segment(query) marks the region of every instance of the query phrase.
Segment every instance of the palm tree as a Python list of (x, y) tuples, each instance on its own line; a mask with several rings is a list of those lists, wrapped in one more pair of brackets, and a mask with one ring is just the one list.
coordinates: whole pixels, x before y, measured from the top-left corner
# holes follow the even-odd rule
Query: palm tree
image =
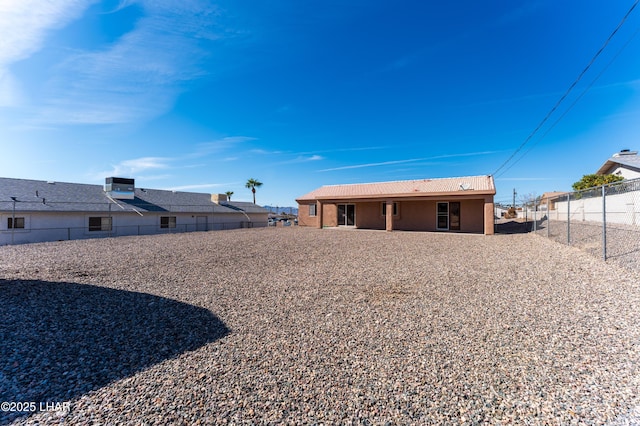
[(253, 202), (255, 205), (256, 201), (255, 198), (256, 188), (261, 186), (263, 184), (254, 178), (250, 178), (245, 185), (247, 189), (248, 188), (252, 190), (253, 196)]
[(230, 201), (231, 201), (231, 196), (235, 193), (232, 191), (226, 191), (225, 193), (227, 196), (227, 200)]

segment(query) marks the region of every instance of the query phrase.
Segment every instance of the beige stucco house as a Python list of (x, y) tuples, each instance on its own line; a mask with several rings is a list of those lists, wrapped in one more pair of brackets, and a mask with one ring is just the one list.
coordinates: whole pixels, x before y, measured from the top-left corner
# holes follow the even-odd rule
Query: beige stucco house
[(344, 226), (365, 229), (425, 231), (443, 231), (494, 234), (494, 196), (496, 192), (492, 176), (462, 177), (355, 184), (324, 186), (300, 197), (296, 200), (299, 206), (299, 225), (319, 228)]

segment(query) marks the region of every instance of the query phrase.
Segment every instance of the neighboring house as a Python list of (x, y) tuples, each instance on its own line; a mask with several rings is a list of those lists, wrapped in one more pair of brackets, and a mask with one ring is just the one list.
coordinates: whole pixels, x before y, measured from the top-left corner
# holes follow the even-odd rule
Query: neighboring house
[(492, 176), (464, 177), (325, 186), (315, 190), (297, 199), (299, 206), (299, 225), (321, 228), (343, 226), (367, 229), (426, 231), (446, 231), (494, 234), (494, 196), (496, 192)]
[(541, 195), (538, 207), (539, 210), (555, 210), (555, 206), (556, 202), (562, 199), (566, 199), (567, 192), (552, 191), (554, 192), (546, 192)]
[[(597, 171), (596, 175), (606, 175), (611, 174), (623, 177), (623, 181), (606, 185), (605, 189), (601, 187), (593, 188), (588, 191), (566, 192), (551, 192), (543, 194), (541, 204), (548, 203), (548, 210), (549, 218), (553, 220), (576, 221), (584, 221), (598, 223), (604, 222), (637, 226), (640, 222), (640, 158), (637, 151), (631, 151), (626, 149), (612, 155)], [(606, 196), (603, 201), (602, 194)]]
[(640, 178), (640, 158), (637, 151), (631, 151), (626, 149), (614, 154), (604, 163), (596, 173), (596, 174), (601, 175), (612, 174), (620, 176), (627, 180)]
[(201, 231), (266, 226), (268, 210), (249, 202), (227, 202), (226, 194), (211, 194), (137, 188), (133, 179), (107, 178), (105, 186), (71, 183), (4, 178), (0, 178), (0, 245), (6, 244), (36, 242), (112, 236), (151, 234), (169, 232)]

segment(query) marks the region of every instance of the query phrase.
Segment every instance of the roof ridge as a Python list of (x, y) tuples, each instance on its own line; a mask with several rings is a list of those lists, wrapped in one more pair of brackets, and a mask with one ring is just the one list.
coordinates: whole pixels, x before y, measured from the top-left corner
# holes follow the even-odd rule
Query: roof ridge
[(491, 175), (475, 175), (471, 176), (467, 176), (447, 177), (433, 178), (413, 179), (389, 181), (364, 182), (360, 183), (340, 184), (326, 185), (321, 186), (323, 187), (351, 186), (358, 185), (384, 184), (396, 183), (417, 182), (433, 181), (440, 180), (454, 179), (477, 178), (482, 178), (491, 177)]
[(12, 180), (16, 181), (35, 182), (45, 184), (51, 184), (51, 183), (55, 184), (76, 185), (97, 186), (101, 187), (104, 185), (98, 184), (84, 183), (70, 182), (53, 180), (53, 179), (49, 180), (33, 179), (18, 178), (4, 177), (0, 177), (0, 179)]

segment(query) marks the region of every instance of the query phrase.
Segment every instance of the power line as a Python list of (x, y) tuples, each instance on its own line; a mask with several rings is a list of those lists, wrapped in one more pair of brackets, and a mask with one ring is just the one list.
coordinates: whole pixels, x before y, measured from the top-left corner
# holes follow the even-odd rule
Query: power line
[(545, 132), (537, 141), (530, 145), (528, 150), (524, 152), (521, 156), (504, 169), (500, 175), (496, 175), (495, 178), (503, 175), (528, 154), (538, 143), (544, 139), (559, 122), (563, 119), (602, 76), (619, 56), (622, 52), (640, 32), (640, 26), (631, 36), (627, 41), (601, 71), (561, 115)]
[(546, 122), (577, 84), (595, 61), (600, 55), (618, 31), (626, 21), (629, 16), (635, 8), (640, 0), (636, 0), (617, 26), (584, 69), (561, 97), (543, 119), (524, 141), (502, 165), (491, 174), (494, 176), (508, 164), (524, 147)]

